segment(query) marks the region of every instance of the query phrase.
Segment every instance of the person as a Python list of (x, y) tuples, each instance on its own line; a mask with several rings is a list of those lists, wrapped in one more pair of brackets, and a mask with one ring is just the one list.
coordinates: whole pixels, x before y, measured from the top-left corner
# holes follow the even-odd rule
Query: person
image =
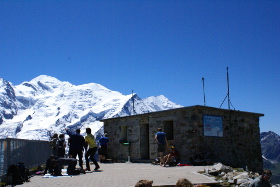
[(59, 136), (59, 140), (57, 142), (57, 156), (60, 157), (64, 158), (65, 156), (65, 152), (66, 144), (65, 140), (64, 136), (65, 138), (64, 134), (60, 134)]
[(67, 144), (68, 148), (68, 156), (67, 154), (68, 158), (72, 158), (72, 151), (70, 146), (71, 144), (71, 139), (69, 136)]
[(86, 145), (84, 137), (80, 134), (80, 129), (76, 129), (76, 133), (73, 133), (66, 129), (66, 133), (70, 136), (71, 140), (70, 143), (70, 147), (69, 149), (71, 150), (70, 154), (71, 154), (70, 158), (76, 158), (78, 154), (79, 160), (79, 164), (81, 171), (85, 173), (83, 169), (83, 149), (87, 150), (86, 149)]
[(270, 187), (272, 186), (270, 182), (270, 179), (272, 175), (272, 172), (270, 170), (266, 169), (265, 169), (260, 177), (257, 178), (253, 180), (249, 186), (250, 187)]
[(135, 185), (135, 187), (152, 187), (153, 181), (145, 180), (139, 180)]
[(44, 171), (44, 174), (46, 174), (48, 173), (54, 176), (61, 176), (62, 174), (61, 169), (62, 171), (63, 165), (67, 165), (67, 173), (70, 175), (74, 175), (78, 172), (75, 172), (75, 167), (77, 163), (77, 160), (73, 158), (60, 158), (56, 157), (53, 155), (52, 155), (47, 159), (46, 166), (46, 167)]
[(51, 138), (50, 143), (52, 150), (52, 154), (55, 156), (57, 156), (57, 147), (58, 135), (56, 132)]
[(61, 174), (61, 168), (59, 166), (58, 162), (57, 157), (55, 157), (52, 153), (51, 156), (47, 159), (46, 166), (44, 172), (44, 174), (47, 174), (48, 173), (54, 176), (60, 176)]
[(168, 165), (167, 164), (171, 165), (173, 163), (177, 164), (175, 163), (177, 162), (179, 157), (179, 153), (175, 148), (174, 146), (171, 146), (171, 152), (164, 157), (164, 166)]
[(76, 175), (80, 174), (81, 170), (77, 169), (76, 170), (77, 159), (73, 158), (59, 158), (58, 160), (58, 164), (60, 168), (63, 168), (64, 165), (67, 165), (67, 174), (70, 175)]
[(86, 128), (86, 131), (87, 135), (85, 137), (85, 141), (87, 146), (89, 147), (85, 154), (86, 164), (86, 170), (91, 171), (90, 169), (89, 158), (90, 156), (90, 158), (93, 162), (95, 166), (95, 171), (99, 169), (100, 167), (96, 160), (95, 160), (94, 156), (97, 150), (97, 146), (96, 144), (94, 135), (91, 134), (91, 128)]
[(163, 166), (164, 164), (164, 159), (163, 155), (165, 151), (167, 143), (166, 136), (166, 135), (162, 130), (161, 128), (158, 128), (158, 132), (155, 135), (155, 139), (158, 145), (158, 149), (157, 150), (159, 154), (160, 158), (160, 165)]
[(193, 185), (188, 179), (184, 178), (180, 179), (179, 179), (176, 184), (175, 187), (193, 187)]
[(101, 137), (99, 141), (100, 147), (98, 150), (99, 155), (99, 159), (101, 163), (105, 163), (107, 158), (106, 159), (107, 155), (107, 145), (109, 141), (108, 136), (108, 135), (106, 132), (103, 137)]

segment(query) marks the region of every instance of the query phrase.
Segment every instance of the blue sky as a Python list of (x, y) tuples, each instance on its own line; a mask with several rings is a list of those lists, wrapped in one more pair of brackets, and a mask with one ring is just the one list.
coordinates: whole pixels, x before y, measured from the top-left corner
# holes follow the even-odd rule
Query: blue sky
[[(40, 75), (49, 75), (76, 85), (94, 82), (127, 95), (131, 93), (132, 89), (142, 98), (159, 95), (164, 95), (172, 101), (183, 106), (203, 105), (202, 77), (205, 78), (206, 105), (219, 108), (227, 94), (227, 71), (225, 67), (229, 67), (230, 91), (231, 104), (237, 110), (266, 114), (260, 120), (261, 133), (270, 130), (280, 134), (279, 122), (280, 80), (279, 76), (280, 68), (280, 1), (268, 0), (261, 1), (255, 0), (236, 1), (226, 0), (191, 1), (185, 0), (179, 1), (141, 0), (75, 1), (58, 0), (54, 1), (41, 0), (18, 1), (10, 0), (0, 0), (0, 57), (1, 63), (0, 76), (16, 85), (34, 78)], [(221, 108), (228, 108), (226, 100)]]

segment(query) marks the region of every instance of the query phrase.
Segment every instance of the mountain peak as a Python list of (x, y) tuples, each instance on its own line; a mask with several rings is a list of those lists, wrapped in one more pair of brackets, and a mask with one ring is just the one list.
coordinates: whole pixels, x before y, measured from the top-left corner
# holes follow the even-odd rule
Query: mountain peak
[[(12, 137), (10, 138), (38, 139), (47, 140), (50, 134), (64, 132), (65, 127), (74, 128), (81, 128), (82, 132), (88, 127), (92, 128), (92, 132), (96, 132), (101, 128), (103, 124), (100, 120), (111, 117), (133, 115), (180, 107), (182, 107), (170, 101), (162, 95), (158, 96), (153, 96), (142, 100), (137, 94), (132, 95), (124, 95), (117, 91), (113, 91), (97, 83), (91, 83), (79, 85), (72, 85), (71, 83), (61, 81), (53, 77), (45, 75), (41, 75), (28, 82), (24, 82), (19, 85), (12, 87), (15, 93), (13, 98), (10, 112), (2, 113), (2, 124), (0, 127), (0, 138)], [(4, 102), (9, 96), (6, 93)], [(6, 111), (8, 110), (0, 107), (0, 110)], [(0, 98), (4, 94), (0, 92)]]
[(54, 77), (46, 75), (40, 75), (36, 77), (31, 80), (30, 82), (38, 82), (38, 81), (46, 83), (44, 82), (61, 82), (61, 81)]
[(61, 92), (68, 89), (73, 86), (73, 85), (68, 82), (63, 82), (53, 77), (45, 75), (41, 75), (33, 79), (29, 82), (26, 81), (22, 83), (19, 85), (15, 86), (16, 90), (18, 96), (29, 97), (38, 97), (45, 96), (51, 94), (55, 92)]
[(166, 110), (174, 108), (178, 108), (182, 107), (182, 106), (175, 103), (169, 101), (169, 99), (162, 95), (158, 95), (160, 96), (152, 96), (144, 99), (144, 103), (152, 109), (150, 110), (158, 111), (163, 109)]
[(267, 132), (262, 132), (260, 135), (260, 139), (262, 149), (262, 153), (264, 157), (272, 162), (274, 162), (279, 163), (280, 161), (280, 155), (279, 157), (280, 149), (280, 136), (277, 134), (271, 131)]

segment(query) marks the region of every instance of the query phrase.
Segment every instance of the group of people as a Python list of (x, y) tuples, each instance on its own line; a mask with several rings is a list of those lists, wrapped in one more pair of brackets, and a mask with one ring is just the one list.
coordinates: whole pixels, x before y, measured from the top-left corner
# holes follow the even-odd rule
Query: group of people
[(167, 147), (167, 142), (166, 135), (162, 130), (161, 128), (158, 128), (158, 132), (155, 135), (155, 139), (157, 143), (158, 147), (157, 151), (158, 151), (160, 158), (160, 166), (164, 166), (168, 165), (170, 166), (178, 161), (179, 157), (179, 153), (175, 148), (174, 146), (170, 146), (171, 150), (168, 154), (164, 155), (164, 153)]
[(64, 134), (60, 134), (58, 137), (58, 134), (54, 134), (51, 141), (52, 151), (53, 156), (60, 158), (62, 158), (66, 157), (65, 151), (66, 145), (70, 146), (69, 147), (69, 149), (68, 154), (69, 158), (76, 158), (78, 156), (79, 165), (81, 170), (84, 170), (83, 163), (83, 156), (85, 157), (86, 163), (86, 168), (85, 170), (90, 171), (91, 171), (89, 160), (89, 159), (93, 162), (95, 166), (94, 170), (98, 170), (100, 167), (94, 156), (95, 156), (96, 151), (98, 151), (99, 157), (100, 162), (104, 162), (106, 161), (107, 153), (107, 144), (109, 140), (106, 133), (104, 135), (98, 142), (100, 146), (98, 149), (97, 143), (94, 136), (91, 132), (91, 128), (86, 128), (86, 135), (84, 138), (80, 133), (80, 129), (76, 129), (76, 131), (72, 133), (69, 129), (65, 129), (67, 134), (69, 135), (68, 144), (67, 144), (66, 143)]
[[(76, 159), (77, 155), (79, 159), (79, 165), (82, 171), (83, 169), (83, 155), (85, 156), (86, 164), (86, 170), (90, 171), (89, 159), (91, 159), (95, 166), (94, 170), (98, 170), (100, 167), (94, 156), (97, 150), (98, 150), (100, 162), (105, 162), (107, 154), (107, 144), (109, 140), (106, 133), (104, 135), (99, 141), (100, 148), (98, 149), (96, 141), (94, 136), (91, 132), (91, 128), (86, 128), (86, 135), (84, 138), (80, 133), (80, 129), (76, 129), (76, 132), (74, 133), (66, 129), (66, 132), (69, 136), (68, 142), (69, 150), (68, 154), (69, 158)], [(171, 150), (168, 154), (164, 155), (167, 147), (167, 140), (166, 135), (161, 128), (158, 128), (158, 131), (155, 135), (155, 140), (158, 145), (158, 151), (160, 158), (160, 165), (163, 166), (169, 165), (175, 161), (179, 159), (179, 154), (175, 147), (171, 146)], [(52, 157), (58, 157), (65, 158), (65, 153), (66, 143), (64, 134), (54, 134), (52, 138), (51, 144), (53, 152)], [(271, 187), (270, 180), (272, 174), (270, 170), (265, 170), (260, 177), (255, 179), (250, 185), (250, 187), (260, 187), (262, 186), (267, 187)], [(189, 187), (193, 186), (187, 179), (181, 179), (177, 182), (176, 186), (187, 186)], [(140, 180), (135, 186), (152, 186), (153, 181), (144, 180)], [(82, 153), (85, 149), (85, 154)]]
[(66, 145), (65, 136), (64, 134), (60, 134), (59, 137), (57, 133), (56, 133), (52, 136), (51, 140), (52, 154), (55, 156), (60, 157), (64, 157), (65, 155), (65, 151)]

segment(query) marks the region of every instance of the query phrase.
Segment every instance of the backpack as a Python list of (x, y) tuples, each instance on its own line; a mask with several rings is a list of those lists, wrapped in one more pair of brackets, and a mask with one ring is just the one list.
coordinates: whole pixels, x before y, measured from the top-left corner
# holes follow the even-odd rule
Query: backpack
[(24, 163), (19, 162), (19, 163), (11, 165), (11, 167), (10, 165), (7, 172), (7, 176), (11, 176), (12, 178), (12, 182), (11, 180), (12, 185), (23, 184), (25, 182), (29, 182), (29, 171), (25, 168)]

